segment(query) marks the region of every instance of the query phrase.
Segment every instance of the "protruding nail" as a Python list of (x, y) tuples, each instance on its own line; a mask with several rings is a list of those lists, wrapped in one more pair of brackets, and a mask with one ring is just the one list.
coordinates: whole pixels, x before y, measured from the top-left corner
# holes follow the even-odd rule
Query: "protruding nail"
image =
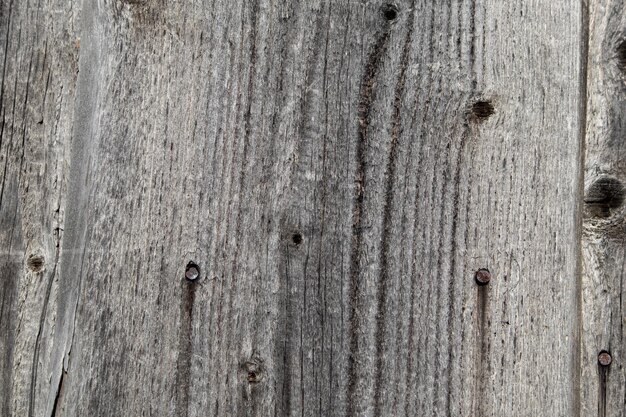
[(200, 272), (199, 267), (193, 262), (189, 262), (186, 267), (185, 276), (186, 279), (190, 281), (194, 281), (199, 278)]
[(604, 350), (599, 353), (598, 358), (598, 363), (602, 366), (608, 366), (610, 365), (612, 361), (612, 357), (609, 352), (608, 352)]
[(489, 270), (485, 268), (480, 268), (482, 269), (477, 270), (475, 274), (475, 280), (478, 285), (486, 285), (490, 282), (491, 276)]

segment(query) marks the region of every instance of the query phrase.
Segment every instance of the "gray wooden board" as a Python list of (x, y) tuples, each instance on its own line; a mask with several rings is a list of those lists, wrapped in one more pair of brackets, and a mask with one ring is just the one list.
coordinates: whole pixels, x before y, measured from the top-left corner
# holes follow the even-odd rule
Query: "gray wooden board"
[[(461, 0), (429, 2), (275, 1), (40, 0), (0, 2), (2, 80), (0, 98), (0, 257), (0, 412), (2, 416), (340, 416), (565, 416), (624, 415), (623, 324), (623, 208), (616, 204), (600, 217), (589, 191), (600, 173), (623, 179), (623, 76), (614, 56), (624, 25), (620, 3), (545, 1), (516, 2)], [(614, 361), (609, 368), (598, 368), (597, 353), (610, 348)], [(473, 274), (480, 268), (490, 269), (491, 283), (477, 287)], [(198, 265), (201, 277), (192, 283), (184, 278), (189, 261)]]
[[(589, 15), (591, 23), (589, 37), (587, 123), (585, 169), (585, 203), (582, 246), (583, 252), (582, 297), (583, 301), (582, 380), (582, 415), (615, 416), (626, 416), (626, 370), (623, 365), (626, 354), (626, 311), (625, 260), (624, 186), (623, 182), (626, 176), (626, 9), (622, 1), (591, 2)], [(597, 359), (601, 350), (609, 351), (613, 362), (607, 367), (600, 365)]]

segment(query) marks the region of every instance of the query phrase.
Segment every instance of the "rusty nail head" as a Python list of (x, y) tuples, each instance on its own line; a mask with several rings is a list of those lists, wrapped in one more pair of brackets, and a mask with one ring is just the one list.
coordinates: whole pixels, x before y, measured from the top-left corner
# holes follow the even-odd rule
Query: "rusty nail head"
[(598, 356), (598, 361), (600, 365), (604, 366), (608, 366), (612, 363), (612, 358), (610, 354), (606, 351), (601, 351)]
[(478, 285), (486, 285), (490, 282), (491, 276), (489, 270), (485, 268), (481, 268), (476, 271), (475, 276), (475, 280)]

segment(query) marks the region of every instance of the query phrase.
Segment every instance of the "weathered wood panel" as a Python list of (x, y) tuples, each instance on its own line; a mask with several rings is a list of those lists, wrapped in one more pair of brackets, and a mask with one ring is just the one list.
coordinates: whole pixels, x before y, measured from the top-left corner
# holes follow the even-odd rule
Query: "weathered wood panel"
[[(582, 362), (582, 402), (581, 415), (616, 416), (626, 416), (626, 371), (624, 364), (626, 341), (626, 309), (623, 301), (626, 297), (625, 252), (624, 196), (625, 192), (623, 182), (626, 177), (626, 9), (621, 1), (592, 1), (590, 5), (590, 23), (588, 69), (588, 94), (585, 174), (585, 203), (583, 237), (583, 286), (582, 290), (584, 335), (581, 354)], [(598, 357), (604, 350), (611, 355), (611, 364), (600, 363)]]
[(60, 326), (57, 313), (57, 304), (71, 288), (60, 286), (59, 259), (67, 206), (67, 180), (71, 163), (70, 152), (75, 115), (75, 88), (78, 68), (79, 38), (74, 23), (79, 16), (76, 6), (64, 1), (26, 2), (9, 0), (0, 2), (0, 60), (1, 64), (0, 111), (0, 354), (0, 416), (47, 415), (42, 410), (52, 408), (59, 379), (52, 385), (50, 371), (61, 369), (61, 363), (51, 358), (54, 328)]
[[(588, 291), (589, 262), (605, 252), (585, 235), (585, 273), (581, 284), (580, 235), (585, 107), (586, 21), (581, 3), (453, 0), (449, 2), (288, 2), (111, 0), (55, 3), (2, 2), (3, 45), (0, 236), (3, 246), (0, 353), (2, 357), (0, 403), (3, 415), (175, 415), (322, 415), (397, 416), (402, 415), (585, 416), (597, 376), (589, 379), (589, 351), (597, 356), (596, 329), (585, 335), (581, 356), (580, 316), (593, 325), (601, 298), (579, 298)], [(491, 283), (477, 287), (473, 274), (482, 267), (490, 270)], [(197, 281), (184, 279), (190, 261), (200, 270)], [(619, 384), (618, 366), (612, 365), (609, 384)], [(601, 152), (587, 139), (587, 155)]]

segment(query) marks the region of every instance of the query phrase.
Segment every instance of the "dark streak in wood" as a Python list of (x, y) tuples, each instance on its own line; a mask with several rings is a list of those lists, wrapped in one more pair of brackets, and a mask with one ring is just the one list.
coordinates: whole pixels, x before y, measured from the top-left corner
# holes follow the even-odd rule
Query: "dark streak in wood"
[(470, 8), (469, 12), (470, 24), (470, 31), (471, 39), (469, 52), (468, 56), (469, 62), (469, 68), (472, 73), (471, 84), (472, 82), (471, 89), (472, 91), (476, 91), (478, 83), (477, 76), (477, 72), (475, 67), (476, 63), (476, 44), (477, 40), (476, 31), (476, 0), (470, 0)]
[(288, 413), (291, 408), (291, 380), (290, 376), (292, 371), (292, 367), (289, 354), (287, 353), (291, 350), (292, 332), (292, 324), (294, 317), (293, 309), (290, 296), (291, 288), (291, 283), (289, 271), (289, 258), (287, 253), (285, 263), (285, 281), (282, 286), (282, 296), (284, 300), (284, 307), (281, 320), (283, 337), (276, 340), (282, 342), (279, 347), (282, 352), (282, 365), (281, 374), (283, 375), (281, 388), (282, 392), (281, 404), (283, 413)]
[(191, 379), (191, 360), (193, 352), (193, 314), (196, 295), (197, 283), (183, 280), (181, 284), (181, 289), (182, 297), (180, 307), (179, 351), (177, 360), (176, 389), (176, 415), (179, 417), (184, 417), (188, 416), (189, 404), (189, 393), (191, 389), (190, 383)]
[(370, 108), (374, 99), (376, 77), (385, 52), (389, 35), (388, 31), (384, 30), (378, 37), (369, 55), (363, 75), (359, 97), (358, 114), (358, 134), (356, 154), (356, 164), (354, 208), (352, 220), (352, 240), (350, 258), (350, 299), (351, 303), (350, 320), (348, 379), (348, 416), (355, 415), (355, 399), (354, 399), (359, 372), (356, 355), (358, 355), (359, 349), (358, 336), (361, 326), (360, 310), (362, 310), (360, 290), (360, 264), (363, 238), (361, 219), (364, 207), (364, 191), (367, 175), (367, 163), (365, 154), (368, 138), (368, 126), (370, 122)]
[(475, 358), (476, 378), (474, 382), (474, 416), (481, 416), (485, 415), (483, 396), (485, 395), (484, 389), (485, 383), (485, 379), (488, 374), (488, 370), (484, 368), (488, 367), (489, 345), (489, 338), (486, 332), (489, 327), (487, 315), (489, 290), (489, 286), (479, 286), (475, 288), (477, 293), (476, 304), (476, 332), (475, 341), (476, 345), (475, 350)]
[(618, 45), (616, 49), (616, 56), (617, 62), (621, 70), (626, 73), (626, 40), (621, 40)]
[(607, 381), (610, 368), (602, 365), (598, 364), (598, 417), (607, 417)]
[[(451, 229), (451, 239), (450, 248), (457, 248), (459, 243), (456, 236), (458, 231), (460, 206), (459, 201), (461, 191), (460, 189), (462, 164), (466, 149), (467, 138), (469, 135), (469, 130), (467, 124), (464, 125), (465, 131), (461, 136), (461, 140), (457, 154), (455, 166), (455, 171), (453, 179), (454, 191), (452, 206), (453, 206), (453, 215)], [(455, 284), (458, 278), (455, 274), (457, 265), (457, 254), (453, 253), (451, 258), (450, 273), (450, 285), (448, 291), (448, 310), (452, 313), (454, 310), (455, 296), (457, 289)], [(453, 333), (455, 322), (451, 320), (448, 324), (448, 363), (453, 364)], [(450, 400), (451, 387), (448, 387), (445, 407), (448, 414), (452, 415)], [(452, 377), (452, 366), (447, 366), (448, 384), (453, 384)], [(451, 318), (456, 316), (450, 313)]]
[[(14, 345), (15, 341), (15, 332), (13, 327), (17, 313), (15, 306), (17, 299), (17, 280), (9, 279), (0, 287), (0, 332), (3, 336), (0, 342), (0, 347), (4, 348), (7, 352), (0, 364), (0, 381), (4, 387), (12, 386), (12, 379), (13, 372), (12, 368), (14, 353), (9, 347)], [(0, 274), (4, 277), (15, 277), (20, 275), (20, 264), (11, 259), (12, 255), (10, 250), (8, 254), (0, 257)], [(3, 396), (0, 405), (2, 411), (2, 415), (8, 416), (11, 405), (9, 401), (10, 396)]]
[(377, 326), (375, 335), (376, 343), (376, 380), (374, 388), (375, 394), (374, 402), (375, 406), (374, 412), (376, 416), (383, 415), (382, 409), (383, 405), (381, 395), (383, 391), (383, 358), (386, 340), (384, 331), (388, 318), (386, 313), (387, 307), (388, 288), (390, 279), (389, 275), (388, 258), (391, 242), (391, 228), (392, 216), (395, 212), (393, 197), (395, 186), (395, 179), (397, 174), (398, 142), (401, 133), (402, 123), (402, 116), (401, 109), (404, 96), (406, 80), (406, 74), (409, 62), (409, 56), (413, 30), (413, 20), (415, 11), (414, 2), (407, 20), (408, 27), (402, 50), (399, 73), (394, 93), (393, 113), (391, 119), (391, 135), (385, 175), (385, 193), (384, 198), (382, 231), (380, 253), (380, 268), (378, 282), (378, 309)]

